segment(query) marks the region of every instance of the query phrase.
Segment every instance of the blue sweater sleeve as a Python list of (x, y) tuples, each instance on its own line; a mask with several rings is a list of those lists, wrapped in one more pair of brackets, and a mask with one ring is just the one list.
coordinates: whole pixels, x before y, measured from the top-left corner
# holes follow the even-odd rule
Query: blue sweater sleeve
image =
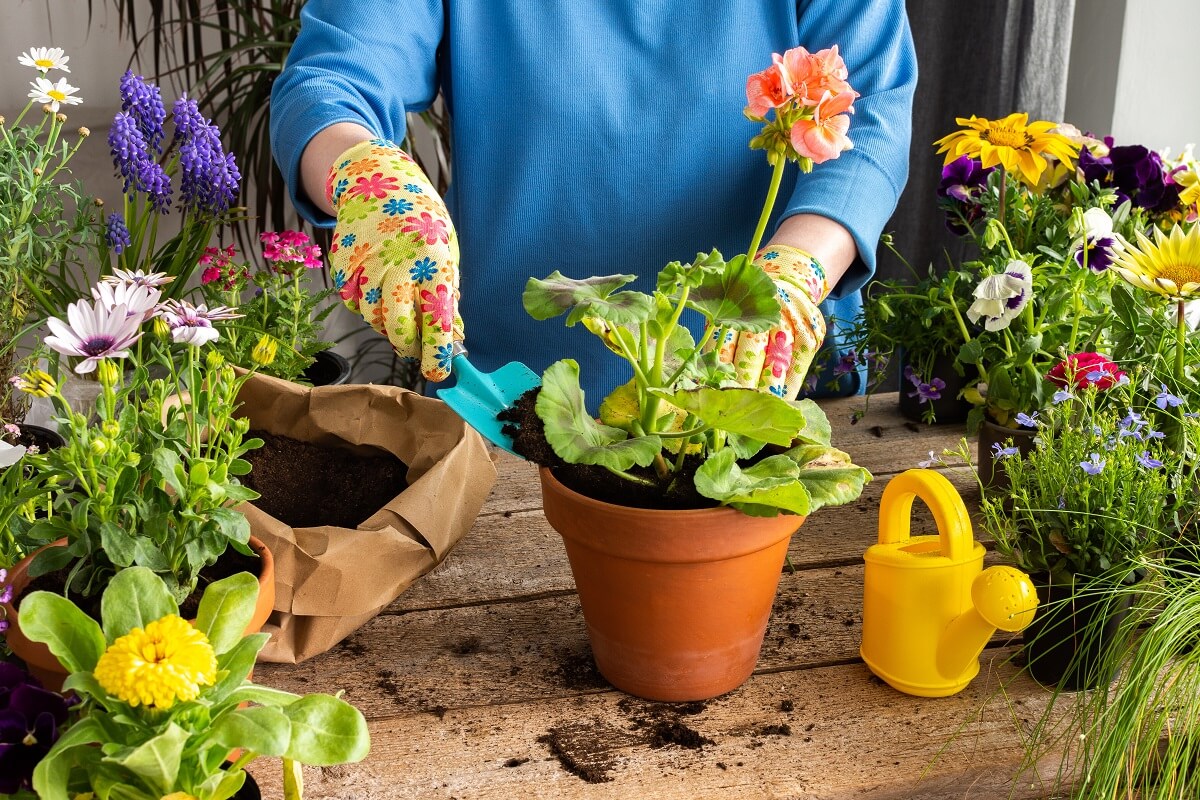
[(832, 294), (837, 299), (861, 288), (875, 271), (875, 254), (881, 232), (893, 212), (907, 179), (913, 95), (918, 74), (913, 43), (903, 0), (799, 0), (799, 44), (814, 52), (837, 44), (848, 68), (850, 85), (862, 96), (856, 100), (848, 134), (855, 146), (835, 160), (814, 167), (813, 173), (798, 176), (795, 189), (780, 218), (800, 213), (814, 213), (836, 220), (850, 231), (857, 244), (859, 257)]
[(334, 221), (314, 206), (304, 195), (299, 176), (301, 156), (309, 141), (321, 130), (339, 121), (357, 122), (384, 138), (399, 142), (405, 136), (405, 113), (426, 110), (437, 94), (436, 55), (444, 27), (442, 0), (422, 0), (403, 4), (404, 23), (389, 17), (379, 0), (308, 0), (301, 12), (301, 31), (272, 90), (270, 130), (274, 156), (284, 175), (295, 207), (308, 222), (331, 228)]

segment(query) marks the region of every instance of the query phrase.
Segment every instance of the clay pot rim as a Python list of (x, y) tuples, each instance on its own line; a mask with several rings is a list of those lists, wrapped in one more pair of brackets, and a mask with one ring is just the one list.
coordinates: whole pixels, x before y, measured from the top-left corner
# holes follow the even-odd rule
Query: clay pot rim
[[(749, 517), (734, 507), (717, 505), (717, 506), (695, 509), (657, 509), (617, 504), (595, 499), (571, 489), (556, 478), (550, 468), (541, 466), (539, 470), (545, 482), (553, 486), (555, 491), (571, 499), (574, 503), (611, 514), (631, 513), (639, 516), (667, 518), (681, 516), (695, 518), (728, 516), (733, 517)], [(779, 516), (787, 516), (797, 521), (797, 527), (807, 520), (807, 515), (799, 515), (781, 512)]]

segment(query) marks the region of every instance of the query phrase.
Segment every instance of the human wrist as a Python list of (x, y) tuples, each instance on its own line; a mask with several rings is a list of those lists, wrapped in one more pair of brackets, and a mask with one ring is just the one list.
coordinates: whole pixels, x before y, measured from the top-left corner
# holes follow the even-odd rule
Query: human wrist
[(338, 122), (321, 130), (310, 140), (301, 157), (301, 173), (302, 187), (307, 198), (321, 211), (331, 216), (336, 216), (336, 211), (326, 194), (326, 182), (330, 170), (348, 150), (376, 136), (369, 129), (355, 122)]
[(823, 268), (830, 288), (835, 287), (859, 255), (854, 236), (841, 224), (830, 218), (810, 213), (800, 213), (788, 217), (781, 221), (767, 246), (785, 246), (799, 249), (811, 255)]

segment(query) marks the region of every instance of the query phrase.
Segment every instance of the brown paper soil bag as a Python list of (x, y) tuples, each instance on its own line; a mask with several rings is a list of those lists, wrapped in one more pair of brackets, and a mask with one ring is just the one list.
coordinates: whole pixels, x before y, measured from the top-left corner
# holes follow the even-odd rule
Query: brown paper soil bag
[(249, 520), (252, 533), (262, 539), (276, 557), (276, 607), (263, 630), (273, 636), (258, 658), (271, 662), (296, 663), (325, 652), (383, 610), (415, 580), (439, 564), (472, 525), (497, 476), (482, 438), (445, 404), (398, 387), (371, 385), (348, 385), (311, 388), (257, 374), (242, 388), (240, 415), (250, 418), (252, 428), (318, 445), (370, 452), (365, 445), (392, 453), (408, 466), (408, 488), (354, 530), (336, 527), (292, 528), (249, 503), (239, 507)]

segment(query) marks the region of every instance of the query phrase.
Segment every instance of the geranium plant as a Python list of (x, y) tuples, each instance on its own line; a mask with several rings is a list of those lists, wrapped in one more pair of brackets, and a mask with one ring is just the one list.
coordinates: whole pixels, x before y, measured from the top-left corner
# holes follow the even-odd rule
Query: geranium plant
[[(699, 253), (691, 263), (673, 262), (662, 268), (653, 294), (619, 290), (637, 277), (623, 274), (573, 280), (556, 271), (543, 280), (530, 279), (523, 296), (524, 308), (540, 321), (565, 313), (568, 327), (581, 322), (631, 367), (632, 379), (603, 400), (599, 422), (588, 413), (575, 360), (564, 359), (547, 368), (535, 406), (547, 440), (557, 457), (570, 464), (599, 466), (654, 495), (692, 497), (695, 503), (731, 506), (751, 515), (808, 514), (823, 506), (851, 502), (871, 476), (831, 444), (829, 422), (813, 401), (788, 401), (775, 394), (739, 386), (713, 345), (738, 332), (764, 333), (781, 325), (780, 299), (773, 280), (753, 260), (764, 235), (786, 164), (794, 161), (804, 173), (852, 146), (846, 135), (854, 97), (836, 48), (811, 54), (798, 47), (773, 58), (773, 66), (748, 78), (746, 117), (764, 124), (749, 146), (764, 150), (773, 170), (767, 197), (747, 252), (726, 261), (720, 252)], [(682, 322), (685, 311), (698, 312), (705, 326), (698, 340)]]
[[(68, 406), (52, 376), (36, 371), (26, 373), (17, 384), (28, 393), (51, 398), (66, 446), (22, 458), (27, 477), (18, 493), (0, 499), (0, 519), (10, 519), (17, 541), (29, 549), (66, 537), (66, 546), (43, 549), (30, 566), (31, 577), (69, 567), (65, 591), (85, 595), (96, 595), (117, 570), (138, 564), (160, 573), (180, 602), (196, 588), (199, 572), (231, 547), (248, 555), (249, 523), (230, 507), (258, 496), (238, 481), (251, 467), (241, 456), (262, 442), (245, 438), (249, 422), (234, 417), (238, 391), (250, 373), (238, 375), (217, 352), (199, 352), (221, 334), (214, 323), (236, 316), (231, 309), (189, 305), (184, 301), (161, 301), (159, 288), (166, 276), (119, 274), (96, 286), (94, 301), (80, 300), (69, 307), (66, 321), (51, 317), (47, 346), (76, 361), (75, 372), (96, 374), (101, 388), (94, 422)], [(154, 327), (154, 335), (143, 337), (145, 327)]]
[(330, 288), (314, 292), (309, 276), (311, 270), (320, 270), (323, 265), (321, 249), (302, 232), (289, 231), (261, 233), (263, 268), (252, 271), (250, 266), (237, 260), (233, 246), (222, 248), (209, 247), (200, 259), (202, 292), (210, 304), (237, 306), (243, 317), (225, 328), (225, 334), (215, 345), (231, 364), (252, 364), (254, 347), (275, 347), (275, 358), (260, 371), (289, 380), (297, 378), (311, 364), (316, 353), (331, 347), (332, 343), (322, 340), (322, 323), (334, 307), (324, 301), (336, 291)]
[(33, 771), (33, 786), (42, 800), (67, 800), (87, 791), (101, 797), (149, 800), (186, 797), (195, 800), (228, 800), (246, 781), (245, 767), (261, 756), (284, 758), (286, 799), (300, 798), (296, 764), (326, 766), (362, 760), (369, 750), (369, 736), (363, 715), (340, 698), (322, 694), (301, 696), (252, 684), (247, 678), (269, 634), (243, 634), (253, 614), (258, 585), (246, 572), (212, 583), (203, 594), (194, 625), (181, 618), (171, 590), (148, 569), (136, 567), (118, 573), (103, 594), (101, 623), (64, 598), (47, 592), (32, 592), (20, 605), (22, 627), (33, 640), (44, 643), (71, 674), (63, 687), (82, 699), (81, 717), (53, 746)]

